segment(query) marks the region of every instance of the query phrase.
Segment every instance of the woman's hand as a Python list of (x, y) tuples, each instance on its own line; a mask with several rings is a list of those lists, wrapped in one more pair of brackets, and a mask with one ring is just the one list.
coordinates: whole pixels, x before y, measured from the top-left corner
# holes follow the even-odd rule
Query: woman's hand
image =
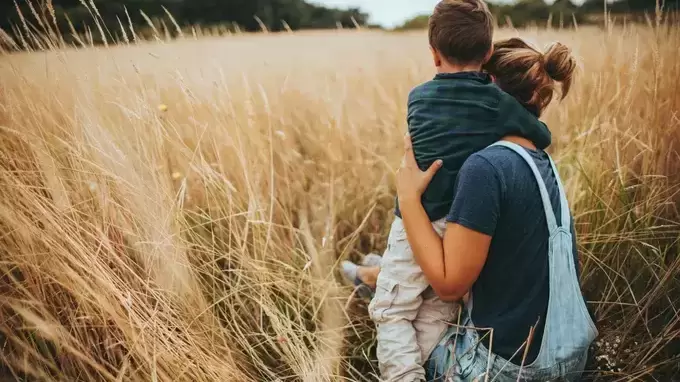
[(412, 148), (412, 144), (410, 136), (407, 133), (404, 138), (404, 146), (405, 152), (399, 169), (397, 170), (396, 179), (397, 192), (400, 203), (405, 202), (415, 202), (420, 203), (422, 195), (436, 173), (443, 166), (443, 160), (436, 160), (426, 171), (421, 171), (418, 166)]

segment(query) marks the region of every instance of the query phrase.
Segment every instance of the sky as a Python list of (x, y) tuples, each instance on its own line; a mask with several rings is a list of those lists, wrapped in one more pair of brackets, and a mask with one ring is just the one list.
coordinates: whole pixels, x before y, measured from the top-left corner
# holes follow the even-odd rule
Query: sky
[(423, 14), (430, 14), (439, 0), (312, 0), (312, 2), (332, 7), (344, 8), (353, 7), (357, 7), (370, 15), (372, 23), (380, 24), (386, 27), (393, 27), (416, 15)]
[[(386, 27), (393, 27), (399, 25), (414, 16), (422, 14), (430, 14), (439, 0), (311, 0), (311, 2), (328, 6), (340, 8), (357, 7), (370, 15), (372, 23), (376, 23)], [(575, 0), (574, 3), (581, 4), (584, 0)], [(512, 0), (500, 0), (496, 2), (512, 2)], [(549, 0), (546, 2), (550, 3), (553, 1)]]

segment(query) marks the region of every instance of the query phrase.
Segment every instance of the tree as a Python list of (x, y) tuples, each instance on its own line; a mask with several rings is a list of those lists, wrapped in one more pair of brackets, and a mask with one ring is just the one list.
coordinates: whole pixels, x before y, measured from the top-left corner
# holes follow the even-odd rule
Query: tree
[(395, 29), (399, 30), (426, 29), (429, 22), (429, 15), (420, 15), (408, 20), (400, 26)]

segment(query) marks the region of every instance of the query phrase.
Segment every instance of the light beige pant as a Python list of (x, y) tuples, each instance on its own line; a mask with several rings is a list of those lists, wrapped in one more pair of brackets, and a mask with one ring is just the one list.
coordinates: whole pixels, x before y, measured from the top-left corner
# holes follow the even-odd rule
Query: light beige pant
[[(453, 319), (454, 314), (457, 310), (457, 304), (441, 301), (432, 290), (420, 267), (416, 263), (401, 219), (397, 217), (393, 222), (388, 240), (388, 246), (383, 256), (380, 273), (377, 280), (376, 293), (369, 306), (369, 313), (377, 328), (377, 354), (381, 376), (381, 380), (389, 382), (402, 382), (425, 381), (425, 372), (423, 365)], [(432, 224), (441, 237), (444, 232), (447, 222), (443, 219)]]

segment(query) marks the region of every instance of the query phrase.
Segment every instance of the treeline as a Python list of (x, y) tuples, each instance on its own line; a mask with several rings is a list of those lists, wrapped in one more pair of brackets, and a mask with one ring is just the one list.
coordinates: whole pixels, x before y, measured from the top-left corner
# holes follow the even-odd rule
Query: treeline
[[(604, 14), (605, 8), (609, 14), (627, 14), (631, 15), (656, 12), (658, 6), (667, 12), (679, 11), (680, 5), (680, 0), (653, 0), (619, 0), (605, 4), (605, 0), (587, 0), (578, 6), (570, 0), (556, 0), (550, 4), (542, 0), (521, 0), (508, 4), (488, 2), (489, 7), (500, 26), (508, 26), (521, 27), (538, 23), (555, 27), (577, 24), (586, 24), (598, 19), (590, 16)], [(421, 15), (406, 21), (399, 29), (417, 29), (426, 28), (428, 20), (428, 15)]]
[[(72, 33), (71, 25), (78, 34), (94, 29), (94, 20), (99, 21), (105, 30), (113, 31), (120, 30), (121, 24), (127, 29), (130, 24), (141, 29), (149, 27), (149, 20), (153, 24), (159, 23), (168, 24), (170, 32), (175, 21), (180, 27), (208, 27), (220, 25), (234, 30), (247, 31), (257, 31), (265, 28), (271, 31), (307, 29), (365, 26), (369, 16), (356, 8), (342, 10), (315, 5), (303, 0), (93, 0), (18, 0), (20, 13), (16, 8), (13, 0), (0, 0), (0, 28), (11, 34), (22, 33), (40, 26), (33, 14), (45, 19), (52, 20), (54, 15), (60, 31), (66, 34)], [(30, 24), (24, 27), (20, 12)]]
[[(132, 27), (137, 34), (147, 37), (157, 31), (172, 37), (179, 29), (199, 31), (216, 27), (221, 31), (256, 31), (264, 29), (272, 31), (366, 26), (370, 17), (358, 8), (336, 9), (313, 4), (305, 0), (17, 0), (18, 8), (13, 0), (0, 0), (0, 26), (6, 33), (0, 33), (0, 45), (9, 37), (14, 41), (13, 46), (20, 48), (16, 42), (36, 40), (30, 37), (45, 33), (45, 24), (51, 29), (58, 29), (68, 44), (85, 35), (89, 43), (98, 43), (105, 39), (119, 41), (121, 37), (121, 28), (128, 30)], [(553, 26), (570, 26), (573, 22), (584, 23), (589, 22), (589, 15), (602, 14), (605, 7), (604, 0), (587, 0), (578, 6), (570, 0), (556, 0), (550, 4), (542, 0), (520, 0), (510, 4), (488, 3), (501, 26), (510, 24), (518, 28), (530, 24), (551, 22)], [(608, 11), (616, 13), (654, 12), (657, 7), (657, 0), (619, 0), (607, 4)], [(400, 29), (425, 28), (429, 17), (424, 15), (408, 20)], [(680, 0), (659, 0), (666, 10), (678, 10)], [(56, 28), (51, 23), (56, 20)], [(99, 26), (94, 26), (96, 20)]]
[[(607, 4), (607, 10), (613, 13), (630, 13), (653, 12), (659, 7), (666, 11), (677, 11), (680, 6), (680, 0), (618, 0)], [(591, 12), (594, 11), (602, 11), (604, 8), (604, 2), (601, 0), (586, 0), (580, 8), (583, 11)]]

